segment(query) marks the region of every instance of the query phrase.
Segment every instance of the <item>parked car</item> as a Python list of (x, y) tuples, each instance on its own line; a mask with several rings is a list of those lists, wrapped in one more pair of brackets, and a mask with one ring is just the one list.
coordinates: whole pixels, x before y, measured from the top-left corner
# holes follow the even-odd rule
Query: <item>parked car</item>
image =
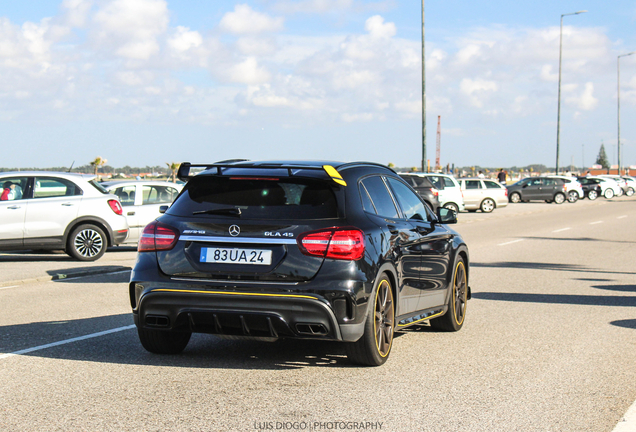
[(566, 194), (567, 200), (572, 203), (576, 202), (579, 199), (584, 199), (585, 195), (581, 184), (576, 177), (563, 175), (551, 175), (547, 177), (555, 178), (559, 178), (565, 181)]
[(592, 179), (596, 179), (599, 181), (598, 183), (601, 188), (601, 195), (607, 199), (611, 199), (615, 197), (623, 194), (623, 190), (617, 182), (610, 178), (597, 176), (587, 176), (584, 178)]
[(626, 195), (631, 197), (632, 195), (633, 197), (635, 190), (636, 192), (636, 178), (628, 176), (623, 176), (623, 179), (626, 181), (627, 187)]
[(102, 183), (102, 186), (112, 193), (118, 196), (124, 209), (125, 215), (129, 224), (130, 233), (124, 244), (137, 244), (140, 235), (146, 225), (155, 219), (160, 215), (160, 206), (171, 204), (183, 187), (183, 185), (168, 182), (154, 181), (110, 181)]
[(117, 197), (108, 193), (94, 178), (95, 176), (70, 173), (22, 171), (0, 173), (0, 180), (3, 190), (0, 200), (0, 250), (63, 250), (73, 258), (83, 261), (95, 261), (105, 254), (106, 247), (122, 243), (128, 235), (128, 226), (125, 218), (122, 214), (122, 207)]
[(617, 175), (609, 175), (599, 175), (599, 177), (606, 178), (616, 181), (620, 185), (621, 189), (619, 196), (624, 194), (628, 196), (632, 196), (635, 190), (634, 186), (636, 182), (630, 177), (625, 177)]
[(549, 203), (554, 202), (558, 204), (565, 202), (566, 198), (566, 190), (565, 181), (559, 178), (541, 177), (529, 177), (521, 180), (512, 185), (507, 186), (509, 199), (511, 203), (516, 203), (537, 200), (543, 200)]
[(602, 189), (599, 183), (601, 183), (600, 179), (591, 178), (587, 177), (578, 177), (579, 182), (581, 183), (584, 194), (584, 196), (591, 200), (595, 200), (598, 196), (602, 196)]
[(491, 212), (498, 207), (504, 207), (508, 205), (508, 192), (505, 186), (493, 180), (477, 178), (462, 178), (458, 179), (463, 195), (465, 209), (469, 211), (475, 211), (480, 210), (485, 213)]
[(427, 173), (423, 174), (418, 174), (429, 179), (434, 186), (439, 190), (439, 200), (442, 207), (451, 209), (456, 212), (465, 211), (465, 206), (463, 196), (460, 186), (456, 179), (451, 175), (432, 173)]
[[(440, 207), (435, 216), (417, 193), (390, 168), (373, 163), (275, 162), (241, 162), (228, 164), (180, 165), (179, 178), (189, 180), (184, 189), (164, 215), (146, 226), (140, 239), (138, 256), (129, 285), (131, 305), (141, 344), (151, 353), (176, 354), (186, 348), (192, 332), (208, 333), (231, 338), (240, 337), (272, 339), (287, 338), (342, 341), (351, 362), (366, 365), (382, 365), (391, 353), (394, 331), (429, 321), (432, 327), (457, 332), (463, 325), (470, 296), (468, 248), (460, 235), (447, 226), (457, 221), (455, 212)], [(192, 167), (206, 169), (195, 177), (188, 175)]]
[(414, 174), (399, 173), (399, 176), (416, 191), (429, 207), (435, 213), (440, 205), (439, 198), (439, 192), (430, 181), (430, 180), (425, 177)]

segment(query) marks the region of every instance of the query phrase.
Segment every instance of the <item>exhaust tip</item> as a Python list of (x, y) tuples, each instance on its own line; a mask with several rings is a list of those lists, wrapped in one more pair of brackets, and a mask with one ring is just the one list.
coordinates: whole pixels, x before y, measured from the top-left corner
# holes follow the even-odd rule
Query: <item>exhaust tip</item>
[(145, 325), (149, 327), (160, 327), (164, 328), (169, 326), (170, 322), (169, 318), (167, 316), (155, 315), (147, 315), (145, 318)]
[(320, 336), (328, 334), (327, 328), (322, 324), (318, 323), (296, 323), (296, 329), (299, 334), (308, 335), (315, 335)]

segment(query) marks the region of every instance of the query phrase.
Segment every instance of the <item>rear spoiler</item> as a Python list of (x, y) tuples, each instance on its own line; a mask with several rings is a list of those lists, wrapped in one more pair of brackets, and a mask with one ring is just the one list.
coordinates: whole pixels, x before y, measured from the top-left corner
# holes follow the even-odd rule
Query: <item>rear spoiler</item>
[(217, 169), (216, 175), (223, 175), (223, 169), (229, 168), (252, 169), (286, 169), (290, 177), (294, 176), (294, 170), (311, 170), (324, 171), (334, 182), (343, 186), (347, 185), (338, 171), (330, 165), (315, 166), (303, 165), (267, 163), (248, 166), (238, 166), (234, 164), (237, 162), (243, 162), (248, 160), (236, 159), (210, 164), (192, 164), (188, 162), (184, 162), (180, 164), (177, 176), (181, 181), (187, 181), (193, 177), (190, 173), (191, 168), (203, 168), (206, 170)]

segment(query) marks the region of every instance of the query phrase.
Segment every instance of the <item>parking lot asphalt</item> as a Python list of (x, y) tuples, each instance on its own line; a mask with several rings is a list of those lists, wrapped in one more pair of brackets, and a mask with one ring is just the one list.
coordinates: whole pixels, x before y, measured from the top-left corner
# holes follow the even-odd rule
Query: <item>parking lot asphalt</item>
[[(0, 339), (7, 354), (0, 376), (5, 384), (0, 392), (0, 424), (3, 430), (253, 430), (271, 420), (359, 419), (383, 421), (385, 430), (469, 430), (473, 431), (514, 430), (610, 431), (623, 432), (635, 430), (634, 406), (620, 419), (633, 399), (633, 358), (633, 268), (626, 257), (633, 244), (633, 206), (634, 198), (557, 205), (541, 203), (516, 204), (490, 213), (461, 213), (456, 228), (471, 246), (473, 296), (467, 326), (457, 334), (436, 333), (424, 328), (402, 334), (389, 363), (380, 369), (351, 368), (337, 345), (279, 343), (275, 345), (216, 339), (197, 334), (185, 356), (153, 357), (141, 349), (133, 331), (126, 290), (127, 272), (134, 265), (136, 250), (113, 248), (96, 263), (79, 263), (60, 253), (0, 254), (0, 285), (23, 284), (20, 288), (3, 290), (4, 320)], [(388, 398), (389, 402), (377, 403), (377, 394), (420, 395), (426, 389), (425, 397)], [(55, 283), (28, 283), (39, 278)]]

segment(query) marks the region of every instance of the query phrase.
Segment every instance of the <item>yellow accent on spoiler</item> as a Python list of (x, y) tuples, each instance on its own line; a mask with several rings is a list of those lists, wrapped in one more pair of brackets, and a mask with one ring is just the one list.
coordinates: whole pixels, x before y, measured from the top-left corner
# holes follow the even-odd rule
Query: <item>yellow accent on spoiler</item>
[(327, 174), (331, 177), (333, 181), (341, 185), (346, 186), (347, 186), (346, 182), (344, 181), (342, 177), (337, 170), (333, 167), (329, 165), (324, 165), (323, 168)]

